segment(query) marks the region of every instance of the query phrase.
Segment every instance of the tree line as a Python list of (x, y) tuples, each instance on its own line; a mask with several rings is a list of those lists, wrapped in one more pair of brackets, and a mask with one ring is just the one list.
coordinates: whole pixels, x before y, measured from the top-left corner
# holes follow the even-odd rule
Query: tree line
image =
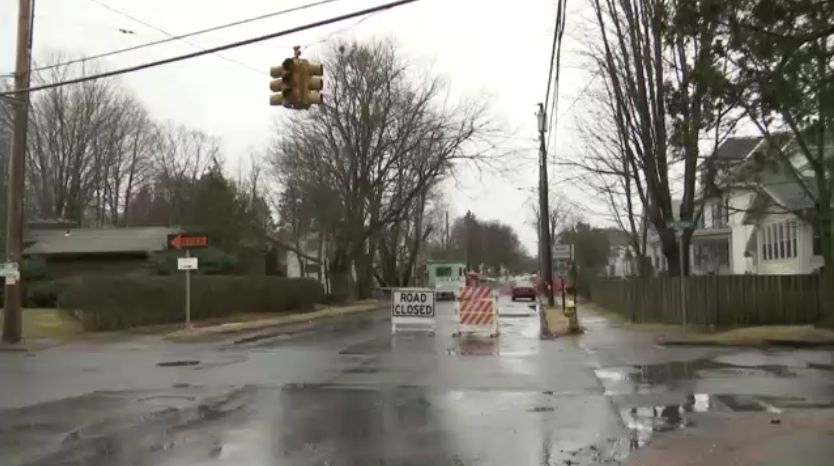
[[(221, 249), (232, 252), (238, 250), (242, 237), (256, 241), (271, 220), (263, 189), (260, 170), (255, 163), (246, 178), (234, 181), (224, 174), (224, 159), (219, 140), (199, 130), (170, 122), (155, 121), (141, 102), (116, 79), (102, 79), (40, 91), (31, 95), (27, 137), (25, 210), (28, 221), (55, 221), (88, 227), (169, 226), (196, 226), (212, 235), (212, 242)], [(59, 65), (34, 74), (33, 84), (66, 80), (79, 72), (78, 65)], [(8, 108), (0, 112), (0, 140), (11, 128)], [(0, 153), (4, 167), (8, 157), (8, 143), (3, 142)], [(0, 191), (6, 199), (5, 170)], [(0, 209), (5, 212), (5, 201)]]
[(489, 221), (481, 219), (468, 211), (465, 215), (454, 220), (443, 233), (432, 238), (428, 245), (430, 259), (457, 261), (465, 263), (468, 269), (493, 277), (497, 277), (504, 273), (514, 274), (523, 273), (533, 273), (537, 272), (536, 257), (530, 257), (524, 249), (513, 227), (496, 220)]

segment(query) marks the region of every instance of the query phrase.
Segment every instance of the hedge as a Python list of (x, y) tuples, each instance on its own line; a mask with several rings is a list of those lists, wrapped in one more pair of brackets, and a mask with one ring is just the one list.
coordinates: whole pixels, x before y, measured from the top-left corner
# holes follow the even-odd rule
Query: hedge
[[(184, 321), (184, 277), (180, 275), (152, 277), (84, 277), (68, 285), (58, 297), (58, 308), (75, 312), (80, 319), (85, 330), (92, 331), (117, 330), (135, 326), (180, 322)], [(192, 319), (220, 317), (240, 312), (263, 312), (308, 311), (313, 309), (313, 304), (323, 301), (323, 289), (316, 280), (278, 277), (210, 276), (194, 275), (191, 282), (191, 311)]]
[(47, 308), (56, 308), (59, 296), (68, 288), (79, 281), (79, 278), (68, 277), (68, 278), (53, 280), (24, 283), (24, 307)]

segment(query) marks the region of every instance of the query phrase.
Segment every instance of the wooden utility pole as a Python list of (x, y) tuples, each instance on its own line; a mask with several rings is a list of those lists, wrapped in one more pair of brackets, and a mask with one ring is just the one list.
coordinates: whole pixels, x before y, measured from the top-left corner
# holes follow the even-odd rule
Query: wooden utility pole
[[(12, 101), (13, 129), (8, 169), (6, 241), (6, 262), (20, 265), (22, 259), (23, 225), (24, 218), (23, 209), (26, 139), (29, 103), (30, 72), (32, 40), (33, 6), (34, 0), (19, 0), (17, 35), (16, 64), (14, 83), (14, 97)], [(22, 305), (21, 280), (5, 278), (5, 299), (3, 333), (3, 341), (16, 344), (21, 338), (21, 311)]]
[(547, 297), (548, 302), (548, 306), (553, 307), (555, 303), (553, 289), (553, 271), (552, 248), (550, 230), (548, 190), (547, 157), (545, 141), (546, 121), (546, 115), (543, 104), (539, 103), (538, 121), (540, 146), (540, 171), (539, 182), (540, 226), (541, 247), (540, 251), (543, 270), (544, 291)]

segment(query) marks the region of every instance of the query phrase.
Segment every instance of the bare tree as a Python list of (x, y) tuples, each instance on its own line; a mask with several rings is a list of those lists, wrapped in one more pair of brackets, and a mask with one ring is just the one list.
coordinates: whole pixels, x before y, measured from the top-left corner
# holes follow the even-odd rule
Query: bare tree
[(179, 222), (185, 216), (191, 190), (195, 183), (212, 167), (222, 167), (222, 159), (219, 141), (201, 131), (190, 129), (182, 125), (175, 125), (170, 122), (157, 127), (154, 136), (152, 163), (154, 186), (155, 211), (151, 223), (172, 224)]
[[(81, 223), (84, 219), (86, 208), (95, 196), (100, 181), (99, 168), (103, 162), (99, 147), (100, 137), (118, 109), (120, 97), (118, 89), (110, 80), (96, 80), (73, 85), (49, 89), (34, 95), (31, 103), (28, 144), (27, 173), (29, 193), (36, 215), (47, 218), (66, 218)], [(38, 74), (36, 81), (59, 81), (72, 75), (73, 70), (68, 67), (58, 67), (51, 70), (47, 79)]]
[(488, 129), (482, 108), (469, 105), (451, 106), (443, 100), (443, 87), (437, 78), (417, 79), (412, 71), (398, 55), (395, 45), (388, 40), (366, 43), (339, 44), (330, 51), (326, 68), (331, 70), (325, 104), (306, 112), (293, 114), (286, 127), (282, 129), (272, 148), (275, 171), (283, 185), (296, 185), (303, 196), (311, 201), (319, 225), (330, 232), (334, 242), (331, 264), (334, 290), (337, 294), (346, 292), (351, 271), (355, 270), (358, 296), (365, 297), (370, 294), (372, 272), (381, 229), (404, 220), (415, 201), (431, 186), (451, 171), (456, 161), (478, 159), (480, 154), (472, 151), (473, 143)]
[[(610, 158), (610, 163), (603, 162), (603, 173), (623, 177), (617, 188), (630, 203), (632, 198), (639, 199), (640, 209), (659, 236), (662, 249), (672, 271), (678, 271), (679, 260), (684, 260), (684, 270), (688, 270), (687, 255), (680, 259), (672, 223), (675, 219), (669, 167), (676, 160), (683, 165), (683, 186), (678, 218), (693, 225), (700, 215), (705, 197), (698, 198), (696, 185), (700, 159), (709, 159), (726, 136), (732, 132), (738, 118), (728, 118), (734, 107), (720, 105), (717, 96), (709, 91), (708, 85), (693, 75), (710, 73), (722, 65), (716, 50), (721, 44), (720, 23), (709, 3), (692, 0), (591, 0), (602, 45), (591, 54), (605, 85), (606, 111), (610, 112), (616, 137), (604, 142), (611, 145), (602, 155)], [(684, 249), (688, 249), (693, 229), (691, 225), (684, 230), (682, 238)], [(711, 147), (703, 152), (698, 140), (711, 137)], [(630, 206), (631, 220), (638, 210)]]

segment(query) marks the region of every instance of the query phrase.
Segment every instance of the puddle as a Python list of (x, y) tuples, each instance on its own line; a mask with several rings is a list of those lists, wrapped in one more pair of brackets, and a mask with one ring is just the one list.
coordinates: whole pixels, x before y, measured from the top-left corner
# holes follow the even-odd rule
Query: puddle
[(499, 346), (496, 339), (483, 339), (466, 338), (458, 340), (456, 347), (447, 348), (447, 355), (468, 356), (490, 356), (499, 354)]
[(797, 376), (795, 372), (789, 367), (778, 365), (745, 366), (707, 359), (699, 359), (694, 361), (674, 362), (650, 365), (641, 365), (596, 369), (595, 374), (606, 387), (606, 394), (613, 394), (618, 393), (617, 387), (624, 385), (628, 388), (632, 388), (637, 393), (648, 393), (677, 381), (717, 377), (755, 377), (759, 376), (784, 378)]
[(635, 448), (643, 445), (656, 433), (666, 432), (691, 426), (692, 422), (687, 414), (693, 412), (694, 398), (693, 404), (681, 405), (648, 406), (634, 407), (621, 410), (621, 417), (629, 433), (629, 442), (631, 447)]

